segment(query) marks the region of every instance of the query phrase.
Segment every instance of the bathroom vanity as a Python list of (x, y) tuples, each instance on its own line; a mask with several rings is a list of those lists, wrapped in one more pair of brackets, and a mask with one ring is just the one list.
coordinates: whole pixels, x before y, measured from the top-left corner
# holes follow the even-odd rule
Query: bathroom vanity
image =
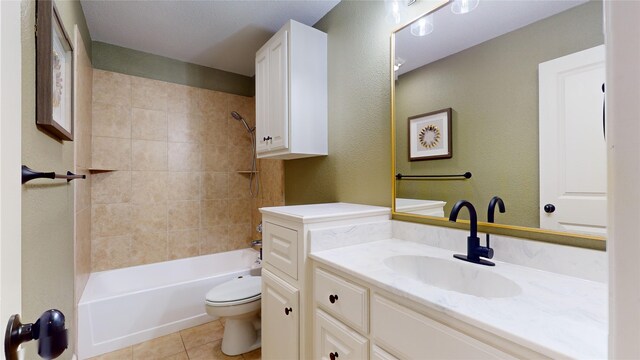
[(372, 223), (390, 219), (390, 208), (342, 203), (326, 204), (261, 208), (263, 223), (262, 318), (262, 358), (267, 359), (308, 359), (312, 357), (310, 352), (312, 347), (310, 326), (313, 316), (311, 294), (312, 272), (308, 255), (311, 250), (309, 231), (345, 225)]
[[(562, 246), (500, 236), (493, 237), (496, 267), (486, 267), (457, 260), (451, 255), (464, 252), (467, 232), (459, 230), (387, 220), (388, 214), (383, 208), (346, 204), (322, 204), (261, 209), (265, 225), (262, 315), (263, 359), (364, 359), (545, 358), (606, 358), (607, 325), (606, 252)], [(344, 211), (331, 214), (332, 209)]]

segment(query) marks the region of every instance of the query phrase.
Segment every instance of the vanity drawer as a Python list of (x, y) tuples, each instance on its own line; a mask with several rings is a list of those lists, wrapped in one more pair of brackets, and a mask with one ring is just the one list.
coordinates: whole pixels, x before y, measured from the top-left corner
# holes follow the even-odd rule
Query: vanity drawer
[(315, 359), (325, 360), (368, 359), (368, 340), (364, 337), (349, 328), (320, 309), (316, 309), (315, 320)]
[(298, 279), (298, 235), (296, 230), (291, 229), (278, 225), (269, 222), (265, 222), (263, 234), (263, 257), (265, 262), (275, 267), (296, 280)]
[(423, 315), (376, 294), (372, 297), (371, 326), (372, 338), (375, 344), (380, 346), (402, 359), (415, 359), (424, 358), (425, 354), (429, 354), (429, 358), (436, 359), (514, 359), (514, 357)]
[(375, 345), (372, 347), (372, 351), (371, 360), (399, 360), (399, 359), (390, 354), (383, 350), (379, 347)]
[(364, 333), (368, 333), (368, 290), (365, 288), (350, 282), (336, 275), (331, 274), (321, 269), (316, 268), (314, 278), (314, 296), (318, 305), (337, 318), (356, 329)]

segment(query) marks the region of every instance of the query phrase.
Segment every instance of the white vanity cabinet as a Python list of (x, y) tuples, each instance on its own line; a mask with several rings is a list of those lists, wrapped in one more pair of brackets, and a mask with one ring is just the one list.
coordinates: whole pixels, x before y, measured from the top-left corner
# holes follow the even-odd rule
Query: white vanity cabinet
[[(390, 208), (342, 203), (323, 204), (261, 208), (263, 227), (262, 316), (262, 358), (266, 360), (287, 360), (310, 359), (314, 357), (311, 352), (313, 343), (315, 309), (313, 305), (312, 288), (313, 274), (308, 256), (310, 249), (309, 230), (368, 223), (373, 223), (390, 219)], [(328, 347), (337, 346), (343, 354), (338, 360), (368, 356), (368, 339), (355, 332), (348, 332), (346, 327), (338, 321), (333, 321), (328, 314), (321, 326), (325, 335), (323, 342)], [(368, 328), (368, 320), (365, 313), (357, 314), (353, 313), (353, 309), (362, 309), (362, 301), (368, 301), (367, 290), (361, 287), (350, 288), (340, 289), (343, 297), (339, 299), (340, 304), (345, 304), (349, 298), (360, 299), (360, 305), (344, 307), (345, 317), (340, 319), (350, 324), (360, 324)], [(329, 287), (328, 290), (334, 291), (335, 287)]]
[(327, 88), (327, 37), (325, 33), (290, 19), (256, 54), (256, 149), (258, 158), (292, 159), (324, 155), (328, 155)]
[(313, 269), (315, 316), (313, 358), (326, 360), (361, 359), (391, 360), (396, 359), (493, 359), (544, 358), (544, 356), (475, 328), (462, 326), (455, 328), (448, 322), (443, 320), (447, 316), (440, 315), (438, 319), (426, 315), (434, 312), (423, 306), (389, 293), (348, 275), (314, 262)]

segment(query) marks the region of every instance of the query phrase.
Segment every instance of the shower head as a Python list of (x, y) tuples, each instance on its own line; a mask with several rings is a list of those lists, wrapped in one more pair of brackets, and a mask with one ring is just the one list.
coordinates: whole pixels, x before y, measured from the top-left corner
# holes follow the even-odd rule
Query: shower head
[(255, 131), (255, 127), (250, 127), (243, 117), (237, 112), (232, 110), (231, 115), (235, 120), (242, 122), (242, 123), (248, 132), (251, 133), (254, 131)]

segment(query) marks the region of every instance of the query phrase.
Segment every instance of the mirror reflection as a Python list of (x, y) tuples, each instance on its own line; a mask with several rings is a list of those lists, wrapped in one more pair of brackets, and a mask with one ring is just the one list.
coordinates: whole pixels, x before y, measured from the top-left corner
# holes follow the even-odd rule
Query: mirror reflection
[(487, 221), (487, 207), (492, 196), (503, 198), (507, 212), (494, 214), (496, 223), (604, 236), (606, 232), (606, 146), (603, 113), (603, 90), (605, 74), (601, 1), (500, 1), (480, 0), (476, 8), (464, 14), (455, 14), (449, 4), (407, 26), (395, 33), (395, 82), (396, 172), (405, 175), (457, 175), (471, 172), (473, 177), (403, 178), (395, 181), (397, 211), (446, 218), (456, 200), (465, 199), (476, 205), (480, 221)]

